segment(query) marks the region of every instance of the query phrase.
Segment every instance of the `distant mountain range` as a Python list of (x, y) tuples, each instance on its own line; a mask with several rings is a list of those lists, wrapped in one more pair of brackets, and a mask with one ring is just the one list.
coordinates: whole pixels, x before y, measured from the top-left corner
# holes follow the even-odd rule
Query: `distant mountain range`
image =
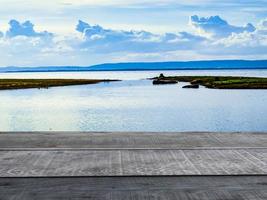
[(86, 67), (76, 66), (64, 66), (30, 67), (0, 67), (0, 72), (55, 72), (78, 71), (120, 71), (155, 70), (205, 70), (228, 69), (267, 69), (267, 60), (250, 60), (252, 61), (244, 60), (214, 60), (210, 61), (198, 61), (176, 62), (147, 62), (125, 63), (114, 63), (95, 65)]

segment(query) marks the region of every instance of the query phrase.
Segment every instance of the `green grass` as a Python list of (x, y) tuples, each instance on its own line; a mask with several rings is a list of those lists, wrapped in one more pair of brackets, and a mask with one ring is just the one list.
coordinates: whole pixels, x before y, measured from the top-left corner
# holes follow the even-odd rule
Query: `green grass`
[(77, 85), (94, 84), (104, 82), (117, 81), (115, 80), (109, 80), (81, 79), (0, 79), (0, 90), (17, 89), (37, 88), (45, 88), (63, 86)]
[(204, 86), (208, 88), (223, 89), (267, 89), (267, 78), (247, 77), (242, 77), (222, 76), (173, 76), (171, 77), (165, 77), (162, 79), (169, 80), (174, 80), (182, 82), (187, 82), (196, 83), (200, 85)]

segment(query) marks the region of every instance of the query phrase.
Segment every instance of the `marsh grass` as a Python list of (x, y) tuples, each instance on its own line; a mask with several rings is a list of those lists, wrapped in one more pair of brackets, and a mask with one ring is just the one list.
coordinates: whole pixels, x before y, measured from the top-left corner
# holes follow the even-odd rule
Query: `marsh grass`
[(87, 79), (0, 79), (0, 90), (17, 89), (37, 88), (45, 88), (62, 86), (81, 85), (90, 84), (94, 84), (102, 82), (106, 82), (115, 81), (117, 80), (105, 80)]
[(171, 77), (165, 77), (162, 79), (169, 80), (174, 80), (182, 82), (189, 82), (193, 84), (198, 84), (204, 86), (208, 88), (223, 89), (267, 89), (267, 78), (249, 77), (242, 77), (222, 76), (173, 76)]

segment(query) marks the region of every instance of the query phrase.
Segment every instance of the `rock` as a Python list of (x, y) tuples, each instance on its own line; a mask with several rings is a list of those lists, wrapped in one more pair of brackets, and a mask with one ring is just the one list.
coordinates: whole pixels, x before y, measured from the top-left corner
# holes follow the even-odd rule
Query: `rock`
[(192, 85), (203, 83), (202, 82), (202, 80), (198, 79), (196, 79), (190, 82)]
[(164, 74), (162, 73), (159, 75), (159, 79), (161, 79), (165, 78)]
[(199, 85), (197, 84), (193, 84), (189, 85), (183, 86), (183, 88), (187, 88), (198, 89), (199, 87)]
[(169, 80), (162, 80), (158, 79), (153, 81), (153, 85), (170, 84), (177, 84), (178, 82), (179, 81)]

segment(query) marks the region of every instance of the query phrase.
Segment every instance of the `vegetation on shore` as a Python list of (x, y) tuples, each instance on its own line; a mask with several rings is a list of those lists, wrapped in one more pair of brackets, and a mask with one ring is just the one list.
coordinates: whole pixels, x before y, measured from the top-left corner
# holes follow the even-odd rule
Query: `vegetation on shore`
[(169, 76), (171, 77), (159, 76), (161, 77), (156, 77), (152, 79), (171, 80), (183, 82), (189, 82), (193, 85), (196, 84), (204, 86), (208, 88), (221, 89), (267, 89), (267, 78), (251, 77), (242, 77), (222, 76)]
[(17, 89), (37, 88), (45, 88), (61, 86), (80, 85), (90, 84), (94, 84), (102, 82), (118, 81), (116, 80), (106, 80), (86, 79), (0, 79), (0, 90)]

